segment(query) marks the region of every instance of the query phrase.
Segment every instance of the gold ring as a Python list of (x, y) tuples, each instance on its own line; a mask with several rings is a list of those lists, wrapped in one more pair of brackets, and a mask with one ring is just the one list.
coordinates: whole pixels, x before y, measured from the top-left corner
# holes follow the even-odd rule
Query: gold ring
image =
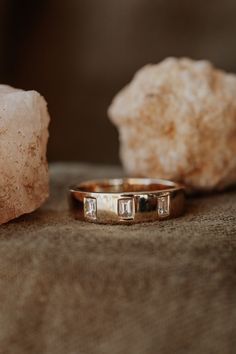
[(119, 179), (108, 179), (88, 181), (81, 183), (77, 186), (70, 188), (70, 199), (73, 213), (76, 219), (97, 223), (120, 224), (129, 224), (167, 219), (180, 216), (184, 212), (185, 196), (184, 187), (177, 183), (162, 179), (136, 178), (123, 178)]

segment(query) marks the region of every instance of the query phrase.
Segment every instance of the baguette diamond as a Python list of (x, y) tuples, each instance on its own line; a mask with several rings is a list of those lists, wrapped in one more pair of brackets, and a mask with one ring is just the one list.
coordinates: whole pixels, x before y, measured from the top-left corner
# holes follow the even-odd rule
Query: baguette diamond
[(133, 219), (134, 217), (134, 203), (133, 198), (123, 198), (118, 200), (118, 215), (123, 219)]
[(167, 195), (163, 195), (158, 197), (158, 215), (161, 217), (165, 217), (169, 215), (170, 213), (170, 196), (168, 193)]
[(94, 198), (89, 198), (85, 197), (84, 200), (84, 215), (87, 219), (91, 219), (95, 220), (97, 216), (97, 206), (96, 199)]

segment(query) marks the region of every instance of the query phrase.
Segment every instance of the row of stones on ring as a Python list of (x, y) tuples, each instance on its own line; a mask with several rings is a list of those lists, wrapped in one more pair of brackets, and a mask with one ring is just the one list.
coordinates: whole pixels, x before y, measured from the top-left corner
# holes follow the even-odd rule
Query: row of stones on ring
[[(122, 198), (118, 199), (117, 213), (118, 213), (119, 218), (126, 220), (133, 219), (134, 219), (135, 213), (135, 207), (134, 198), (130, 197), (124, 197), (126, 198)], [(169, 194), (165, 194), (157, 197), (157, 208), (158, 216), (162, 217), (166, 217), (169, 215), (170, 211), (170, 196)], [(96, 220), (97, 216), (97, 203), (96, 198), (86, 197), (84, 199), (84, 214), (85, 218), (90, 219)]]

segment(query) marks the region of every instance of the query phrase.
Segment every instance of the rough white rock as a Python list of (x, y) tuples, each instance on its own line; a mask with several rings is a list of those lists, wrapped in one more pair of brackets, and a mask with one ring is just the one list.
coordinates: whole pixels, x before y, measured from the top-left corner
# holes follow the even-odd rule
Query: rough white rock
[(197, 190), (208, 190), (224, 188), (236, 182), (236, 76), (216, 69), (208, 61), (195, 61), (185, 58), (181, 59), (169, 58), (159, 64), (145, 66), (135, 76), (132, 82), (115, 97), (109, 109), (108, 113), (111, 119), (118, 128), (120, 135), (120, 149), (121, 159), (127, 173), (133, 175), (167, 178), (181, 182)]
[(0, 183), (0, 224), (4, 223), (23, 214), (31, 212), (37, 208), (44, 202), (48, 195), (48, 169), (46, 157), (46, 151), (48, 136), (48, 132), (49, 116), (46, 103), (43, 97), (35, 91), (25, 91), (17, 89), (4, 85), (0, 85)]

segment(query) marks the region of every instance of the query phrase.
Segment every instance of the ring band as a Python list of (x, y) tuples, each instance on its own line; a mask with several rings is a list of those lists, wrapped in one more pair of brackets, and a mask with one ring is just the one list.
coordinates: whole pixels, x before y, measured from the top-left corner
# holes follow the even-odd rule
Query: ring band
[(73, 212), (76, 219), (97, 223), (122, 224), (129, 224), (167, 219), (180, 216), (184, 210), (185, 198), (184, 187), (174, 182), (162, 179), (134, 178), (124, 178), (119, 179), (110, 179), (96, 180), (84, 182), (75, 187), (70, 187), (70, 199)]

